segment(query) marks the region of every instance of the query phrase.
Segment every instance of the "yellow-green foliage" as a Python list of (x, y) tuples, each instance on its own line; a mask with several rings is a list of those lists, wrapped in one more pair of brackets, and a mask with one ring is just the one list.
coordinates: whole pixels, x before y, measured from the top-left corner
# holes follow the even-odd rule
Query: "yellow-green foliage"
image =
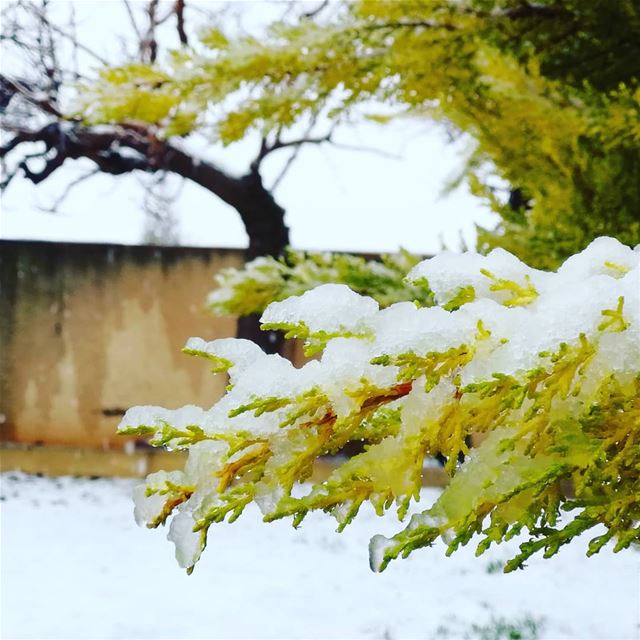
[[(498, 230), (479, 230), (479, 248), (484, 251), (501, 245), (536, 266), (549, 267), (586, 246), (595, 236), (607, 234), (631, 245), (640, 242), (640, 15), (637, 3), (622, 0), (560, 1), (548, 0), (531, 4), (517, 0), (397, 0), (393, 2), (361, 0), (331, 7), (314, 18), (272, 25), (266, 37), (227, 37), (218, 25), (205, 31), (196, 50), (173, 54), (162, 67), (147, 68), (137, 65), (108, 70), (90, 90), (88, 118), (93, 122), (139, 121), (157, 124), (160, 135), (181, 135), (202, 127), (226, 144), (242, 138), (252, 129), (268, 136), (321, 114), (337, 121), (358, 114), (381, 122), (388, 119), (389, 106), (398, 113), (439, 120), (454, 130), (469, 133), (477, 143), (460, 177), (503, 218)], [(508, 205), (504, 183), (519, 190), (520, 200)], [(375, 102), (386, 104), (384, 115), (375, 112)]]
[[(475, 538), (479, 552), (521, 533), (520, 551), (504, 568), (512, 571), (540, 550), (547, 558), (582, 532), (598, 527), (587, 552), (595, 553), (611, 540), (616, 552), (640, 541), (640, 253), (603, 237), (552, 273), (531, 269), (501, 249), (486, 256), (443, 254), (414, 266), (407, 280), (426, 279), (431, 285), (434, 305), (423, 308), (405, 300), (381, 310), (373, 299), (360, 296), (343, 285), (324, 284), (297, 297), (270, 304), (262, 318), (266, 326), (278, 326), (323, 351), (322, 357), (297, 368), (278, 355), (267, 355), (247, 340), (189, 340), (186, 351), (214, 362), (214, 371), (229, 371), (228, 393), (207, 411), (191, 406), (172, 411), (156, 407), (136, 407), (125, 414), (120, 433), (152, 436), (151, 444), (189, 450), (185, 471), (153, 474), (135, 490), (137, 521), (155, 528), (173, 514), (170, 533), (180, 565), (191, 570), (203, 551), (211, 524), (238, 518), (250, 501), (258, 504), (266, 522), (291, 516), (296, 527), (312, 509), (331, 513), (341, 531), (368, 501), (379, 515), (394, 507), (402, 520), (420, 497), (424, 456), (443, 455), (451, 482), (432, 506), (413, 516), (405, 529), (389, 539), (378, 536), (371, 543), (371, 567), (380, 571), (393, 559), (443, 538), (450, 553)], [(339, 452), (350, 442), (365, 442), (364, 452), (340, 462), (326, 481), (298, 486), (311, 478), (319, 457)], [(470, 434), (487, 434), (476, 450), (468, 451)], [(471, 287), (474, 296), (458, 295)]]
[(405, 281), (404, 276), (421, 258), (403, 250), (398, 255), (383, 255), (380, 261), (370, 260), (347, 254), (317, 253), (288, 250), (284, 257), (277, 259), (269, 256), (258, 258), (244, 265), (243, 269), (229, 268), (216, 275), (217, 289), (209, 297), (208, 306), (217, 315), (245, 315), (261, 313), (271, 302), (283, 300), (294, 295), (299, 295), (323, 283), (342, 283), (359, 293), (373, 297), (383, 308), (400, 301), (411, 300), (422, 306), (432, 305), (432, 295), (426, 282), (418, 281), (410, 284)]

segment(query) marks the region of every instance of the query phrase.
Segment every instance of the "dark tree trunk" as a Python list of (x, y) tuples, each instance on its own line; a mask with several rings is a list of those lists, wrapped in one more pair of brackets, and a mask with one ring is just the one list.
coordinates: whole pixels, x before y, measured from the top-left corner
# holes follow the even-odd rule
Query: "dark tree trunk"
[(253, 314), (238, 318), (236, 337), (250, 340), (256, 343), (267, 353), (281, 353), (283, 348), (284, 340), (282, 332), (276, 331), (262, 331), (260, 328), (260, 314)]
[[(249, 246), (245, 253), (246, 260), (250, 261), (257, 257), (269, 255), (275, 257), (282, 255), (289, 241), (289, 231), (284, 222), (284, 210), (276, 202), (271, 193), (264, 188), (260, 175), (257, 171), (253, 171), (240, 179), (242, 195), (236, 202), (235, 206), (241, 217), (249, 238)], [(261, 331), (258, 313), (239, 318), (237, 328), (237, 337), (251, 340), (257, 344), (267, 353), (281, 353), (284, 341), (282, 331)]]
[(239, 186), (241, 194), (233, 204), (239, 213), (249, 237), (249, 245), (245, 255), (248, 260), (267, 255), (276, 257), (281, 256), (289, 241), (289, 231), (284, 222), (284, 209), (277, 204), (273, 196), (263, 185), (260, 175), (256, 172), (251, 172), (239, 180)]

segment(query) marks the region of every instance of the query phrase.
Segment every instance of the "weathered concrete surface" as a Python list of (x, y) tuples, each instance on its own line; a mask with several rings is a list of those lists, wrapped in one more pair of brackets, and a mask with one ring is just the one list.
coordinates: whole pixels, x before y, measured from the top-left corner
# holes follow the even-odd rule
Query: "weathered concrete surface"
[(180, 353), (188, 336), (200, 336), (208, 340), (235, 334), (235, 320), (215, 318), (204, 307), (207, 294), (214, 286), (212, 276), (221, 268), (242, 265), (242, 251), (192, 248), (163, 248), (2, 240), (0, 244), (0, 439), (7, 441), (100, 447), (122, 447), (125, 441), (114, 433), (122, 411), (132, 405), (152, 403), (174, 408), (188, 403), (208, 407), (224, 392), (225, 376), (212, 376), (206, 363)]

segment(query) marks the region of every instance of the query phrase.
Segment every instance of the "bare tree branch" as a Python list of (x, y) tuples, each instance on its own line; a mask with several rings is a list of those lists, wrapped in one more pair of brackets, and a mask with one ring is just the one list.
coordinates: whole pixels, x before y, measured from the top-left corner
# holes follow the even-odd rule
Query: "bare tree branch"
[(175, 7), (171, 7), (165, 12), (164, 16), (158, 17), (156, 17), (155, 22), (156, 26), (160, 26), (166, 22), (174, 15), (175, 11)]
[(157, 19), (157, 10), (159, 0), (149, 0), (147, 9), (148, 21), (148, 25), (147, 32), (141, 44), (141, 53), (143, 60), (146, 58), (149, 63), (152, 64), (156, 62), (158, 50), (158, 44), (156, 38), (156, 28), (158, 24)]
[(185, 28), (184, 9), (185, 11), (185, 0), (176, 0), (174, 8), (175, 13), (177, 22), (177, 30), (180, 43), (184, 46), (188, 46), (188, 37)]
[(32, 52), (30, 45), (18, 38), (17, 34), (9, 34), (11, 35), (4, 34), (0, 34), (0, 41), (11, 42), (18, 47), (28, 52)]
[(263, 138), (260, 150), (257, 156), (251, 164), (252, 171), (258, 171), (263, 160), (270, 154), (275, 151), (286, 148), (295, 147), (299, 147), (305, 144), (320, 144), (331, 141), (331, 137), (333, 132), (333, 127), (330, 132), (322, 136), (316, 137), (311, 137), (307, 135), (299, 138), (288, 141), (282, 141), (278, 133), (273, 143), (269, 143), (266, 138)]
[(30, 158), (26, 158), (20, 162), (19, 167), (23, 171), (26, 178), (36, 185), (40, 183), (50, 176), (54, 171), (61, 167), (65, 158), (62, 154), (55, 154), (54, 156), (46, 160), (44, 168), (41, 171), (35, 172), (30, 169), (27, 160)]
[(360, 145), (354, 145), (342, 143), (338, 143), (332, 140), (331, 144), (334, 148), (350, 151), (362, 152), (377, 155), (386, 159), (399, 160), (403, 159), (400, 155), (389, 152), (379, 148)]
[(71, 4), (69, 23), (69, 25), (73, 39), (72, 45), (73, 75), (76, 82), (81, 78), (78, 52), (79, 50), (77, 34), (76, 9), (75, 4)]
[[(274, 191), (288, 172), (293, 163), (298, 156), (303, 145), (297, 145), (292, 152), (282, 168), (281, 171), (271, 186), (271, 190)], [(317, 115), (313, 116), (305, 132), (303, 137), (308, 138), (316, 125), (317, 119)], [(330, 139), (333, 128), (332, 128), (327, 135), (327, 139)], [(280, 139), (281, 131), (279, 131), (276, 137), (276, 140)]]
[[(74, 34), (70, 34), (63, 28), (51, 21), (47, 21), (51, 30), (69, 41), (75, 46), (103, 65), (108, 66), (109, 62), (90, 48), (78, 41)], [(48, 20), (45, 14), (43, 17), (43, 12), (34, 5), (30, 6), (37, 17)]]
[(143, 41), (143, 36), (137, 23), (129, 1), (130, 0), (123, 0), (123, 3), (128, 14), (131, 25), (139, 44)]
[(279, 174), (274, 181), (271, 186), (271, 190), (275, 191), (281, 182), (288, 172), (293, 163), (297, 158), (303, 145), (298, 145), (300, 146), (295, 147), (293, 151), (290, 155)]
[(246, 186), (242, 179), (232, 176), (210, 162), (196, 159), (173, 144), (156, 138), (152, 133), (141, 128), (129, 127), (117, 127), (96, 129), (75, 124), (68, 126), (54, 122), (37, 130), (16, 130), (11, 140), (0, 149), (0, 158), (4, 158), (21, 144), (27, 142), (42, 142), (52, 156), (47, 162), (44, 170), (38, 172), (30, 170), (25, 160), (19, 164), (28, 179), (36, 185), (45, 179), (67, 159), (87, 158), (93, 161), (103, 172), (118, 175), (137, 170), (148, 172), (168, 171), (189, 179), (210, 191), (232, 206), (238, 205), (243, 198), (243, 190)]
[(45, 88), (49, 96), (50, 103), (54, 104), (56, 99), (59, 85), (57, 78), (58, 72), (58, 68), (52, 32), (48, 15), (48, 0), (43, 0), (39, 15), (36, 39), (37, 46), (36, 50), (38, 54), (40, 66), (43, 71), (46, 78), (47, 85)]
[(318, 7), (314, 8), (314, 9), (309, 11), (302, 14), (300, 17), (310, 19), (315, 17), (325, 9), (329, 6), (329, 0), (322, 0)]
[(58, 118), (63, 119), (63, 115), (52, 102), (51, 98), (47, 97), (46, 99), (38, 97), (27, 83), (14, 79), (9, 78), (0, 73), (0, 86), (2, 86), (3, 90), (13, 92), (12, 95), (19, 94), (25, 98), (29, 102), (43, 111), (48, 114)]
[(94, 176), (100, 173), (100, 168), (95, 168), (90, 171), (85, 173), (68, 183), (63, 191), (55, 200), (50, 207), (41, 207), (42, 210), (49, 213), (56, 213), (59, 207), (64, 201), (75, 187)]

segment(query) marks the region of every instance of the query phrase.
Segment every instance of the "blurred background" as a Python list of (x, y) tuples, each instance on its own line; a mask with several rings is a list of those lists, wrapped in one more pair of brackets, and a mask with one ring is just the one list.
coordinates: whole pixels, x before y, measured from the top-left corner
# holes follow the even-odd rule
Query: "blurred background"
[[(233, 316), (217, 317), (205, 306), (217, 273), (263, 254), (278, 254), (286, 243), (299, 250), (353, 252), (372, 258), (403, 248), (421, 256), (476, 247), (476, 225), (493, 230), (501, 220), (496, 212), (456, 178), (475, 147), (470, 136), (424, 118), (394, 119), (382, 126), (365, 118), (354, 122), (319, 114), (314, 126), (331, 132), (319, 136), (294, 125), (292, 143), (266, 139), (254, 130), (231, 142), (213, 136), (206, 122), (157, 150), (156, 125), (145, 122), (88, 123), (87, 89), (103, 69), (125, 64), (152, 65), (184, 47), (197, 48), (199, 34), (212, 24), (260, 38), (267, 24), (278, 19), (303, 20), (332, 2), (88, 0), (3, 0), (0, 81), (3, 180), (0, 219), (0, 288), (1, 632), (3, 638), (294, 638), (640, 638), (640, 562), (604, 553), (584, 566), (584, 549), (573, 547), (550, 564), (536, 559), (527, 575), (502, 576), (499, 565), (509, 554), (492, 551), (477, 562), (469, 552), (445, 561), (442, 550), (396, 565), (380, 577), (369, 572), (365, 551), (369, 536), (394, 526), (368, 512), (340, 537), (321, 517), (310, 517), (300, 533), (281, 523), (265, 527), (251, 510), (243, 527), (223, 528), (215, 541), (222, 553), (210, 552), (190, 578), (180, 572), (161, 533), (136, 529), (129, 495), (136, 479), (158, 469), (181, 468), (182, 458), (115, 434), (120, 417), (134, 404), (211, 406), (224, 391), (226, 380), (180, 352), (188, 337), (255, 336), (255, 317), (243, 325)], [(424, 500), (433, 499), (443, 478), (436, 469), (428, 477)], [(611, 581), (610, 599), (593, 603), (591, 598), (605, 578)], [(304, 361), (300, 346), (292, 343), (281, 352), (298, 364)], [(273, 226), (263, 229), (255, 211), (274, 211)], [(496, 192), (510, 190), (496, 178)]]

